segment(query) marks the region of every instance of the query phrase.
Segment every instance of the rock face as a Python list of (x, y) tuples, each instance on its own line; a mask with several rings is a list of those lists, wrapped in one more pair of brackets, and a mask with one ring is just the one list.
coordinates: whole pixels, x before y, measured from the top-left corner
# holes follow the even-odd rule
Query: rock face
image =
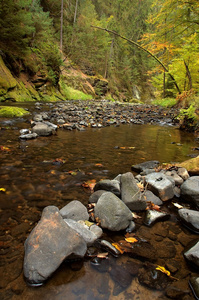
[(198, 208), (199, 206), (199, 176), (193, 176), (189, 178), (182, 184), (181, 189), (181, 195), (186, 201), (190, 201), (194, 203)]
[(199, 233), (199, 211), (197, 211), (186, 209), (179, 209), (178, 212), (178, 214), (180, 218), (185, 225), (187, 227), (197, 233)]
[(174, 185), (167, 177), (167, 176), (162, 173), (158, 173), (154, 172), (154, 173), (149, 174), (145, 177), (145, 181), (148, 189), (150, 190), (156, 195), (163, 201), (165, 201), (173, 198), (174, 196)]
[(147, 205), (145, 200), (141, 199), (141, 194), (139, 188), (133, 175), (131, 172), (127, 172), (127, 173), (121, 175), (121, 198), (124, 203), (129, 207), (129, 209), (138, 211), (140, 210), (144, 210), (146, 207)]
[(54, 206), (47, 206), (43, 211), (41, 219), (37, 225), (33, 230), (27, 239), (25, 243), (24, 271), (24, 275), (28, 282), (35, 285), (43, 283), (60, 265), (64, 260), (64, 259), (72, 254), (78, 257), (83, 257), (87, 249), (86, 243), (82, 237), (75, 231), (68, 226), (64, 221), (59, 213), (59, 209)]
[(118, 231), (124, 229), (128, 227), (133, 217), (131, 212), (129, 209), (117, 196), (110, 192), (106, 192), (108, 193), (103, 193), (99, 199), (95, 207), (95, 217), (97, 217), (100, 219), (102, 228), (106, 228), (113, 231)]
[(60, 212), (61, 216), (65, 219), (71, 219), (76, 221), (83, 220), (88, 220), (89, 218), (89, 216), (86, 208), (81, 202), (77, 200), (74, 200), (72, 201), (61, 209)]

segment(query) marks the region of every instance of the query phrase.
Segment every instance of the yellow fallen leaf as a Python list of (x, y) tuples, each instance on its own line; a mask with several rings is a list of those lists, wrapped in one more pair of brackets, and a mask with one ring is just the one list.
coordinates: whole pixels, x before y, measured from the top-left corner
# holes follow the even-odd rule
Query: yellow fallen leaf
[(113, 245), (122, 255), (124, 252), (121, 248), (117, 243), (112, 243), (112, 247)]
[(157, 265), (156, 270), (158, 270), (167, 275), (168, 276), (170, 276), (171, 275), (169, 271), (167, 270), (162, 266), (158, 266)]
[(104, 252), (106, 253), (101, 253), (97, 254), (97, 257), (100, 258), (106, 258), (108, 256), (108, 252)]
[(85, 225), (88, 225), (86, 226), (90, 227), (95, 223), (91, 222), (90, 222), (86, 220), (84, 221)]
[(4, 188), (0, 188), (0, 192), (6, 192), (6, 189)]
[(125, 242), (126, 241), (130, 243), (134, 243), (139, 241), (135, 238), (133, 237), (127, 237), (129, 238), (125, 238)]

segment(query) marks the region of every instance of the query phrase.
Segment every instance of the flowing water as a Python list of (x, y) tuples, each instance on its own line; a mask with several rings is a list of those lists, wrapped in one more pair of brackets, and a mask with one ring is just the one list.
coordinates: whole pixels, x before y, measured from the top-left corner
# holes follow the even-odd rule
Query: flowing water
[[(135, 259), (124, 255), (116, 259), (110, 255), (106, 263), (106, 268), (96, 268), (92, 266), (89, 259), (81, 263), (63, 264), (43, 286), (38, 288), (29, 287), (24, 280), (22, 267), (23, 261), (23, 243), (40, 218), (42, 210), (46, 205), (55, 205), (61, 208), (72, 200), (79, 200), (86, 205), (90, 194), (89, 190), (82, 187), (82, 183), (92, 179), (98, 180), (106, 178), (112, 179), (119, 174), (131, 171), (131, 165), (150, 160), (158, 160), (162, 163), (180, 162), (198, 154), (194, 148), (198, 147), (192, 134), (182, 132), (172, 126), (136, 125), (122, 125), (118, 127), (111, 126), (99, 129), (88, 128), (84, 131), (70, 131), (59, 129), (56, 135), (48, 137), (40, 137), (34, 140), (24, 141), (19, 140), (19, 129), (30, 126), (23, 120), (14, 123), (4, 122), (0, 131), (0, 144), (1, 148), (0, 153), (0, 196), (1, 200), (0, 243), (1, 248), (0, 265), (1, 276), (0, 285), (0, 291), (1, 299), (78, 299), (96, 300), (101, 299), (159, 299), (165, 292), (147, 288), (140, 284), (137, 277), (132, 277), (131, 284), (124, 283), (120, 284), (120, 277), (125, 275), (118, 273), (118, 266), (123, 266)], [(181, 230), (188, 240), (197, 236), (189, 232)], [(177, 253), (182, 256), (182, 244), (176, 245)], [(109, 239), (114, 240), (114, 235), (106, 233)], [(174, 225), (175, 218), (171, 222), (170, 226)]]

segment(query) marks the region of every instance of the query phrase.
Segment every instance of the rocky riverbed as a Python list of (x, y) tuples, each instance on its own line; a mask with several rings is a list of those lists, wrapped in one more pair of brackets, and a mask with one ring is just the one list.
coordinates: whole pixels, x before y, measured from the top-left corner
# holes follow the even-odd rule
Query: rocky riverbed
[[(109, 126), (120, 127), (124, 124), (136, 124), (136, 128), (145, 124), (157, 124), (171, 127), (176, 125), (175, 117), (178, 111), (161, 109), (156, 107), (122, 104), (83, 102), (78, 102), (47, 104), (37, 103), (33, 108), (31, 117), (21, 123), (5, 120), (1, 124), (1, 132), (3, 139), (7, 134), (7, 143), (1, 148), (3, 160), (0, 170), (1, 178), (1, 229), (0, 233), (1, 253), (1, 274), (0, 291), (2, 299), (65, 299), (66, 294), (71, 299), (97, 299), (114, 299), (118, 297), (125, 299), (136, 297), (140, 299), (180, 299), (187, 300), (194, 299), (198, 288), (198, 269), (197, 265), (198, 241), (198, 200), (190, 201), (190, 196), (188, 203), (180, 194), (184, 194), (184, 188), (178, 189), (182, 184), (194, 182), (197, 175), (184, 179), (177, 173), (177, 169), (168, 169), (166, 176), (172, 177), (169, 184), (162, 174), (157, 178), (150, 175), (152, 167), (134, 169), (130, 172), (132, 160), (129, 160), (127, 171), (114, 178), (108, 176), (107, 170), (98, 162), (95, 172), (91, 173), (85, 168), (84, 173), (82, 168), (69, 169), (67, 160), (71, 160), (70, 167), (79, 166), (83, 158), (76, 154), (76, 159), (72, 160), (72, 150), (65, 161), (66, 150), (58, 147), (59, 132), (80, 133), (71, 137), (76, 139), (85, 132), (90, 132), (90, 127), (96, 130)], [(136, 181), (135, 203), (128, 204), (128, 200), (123, 201), (127, 217), (117, 223), (110, 221), (111, 217), (103, 216), (108, 210), (108, 197), (114, 204), (117, 220), (121, 220), (118, 213), (121, 198), (128, 199), (129, 192), (122, 192), (122, 183), (125, 177), (135, 176), (132, 182)], [(38, 266), (42, 266), (39, 280), (35, 281), (36, 272), (31, 271), (34, 276), (29, 278), (29, 263), (24, 262), (24, 244), (26, 240), (26, 259), (32, 246), (32, 237), (37, 243), (37, 236), (43, 241), (38, 246), (42, 246), (43, 256), (41, 260), (37, 259)], [(166, 182), (170, 188), (165, 192), (166, 198), (161, 199), (162, 193), (153, 187), (152, 179), (157, 183)], [(18, 136), (26, 134), (18, 129), (26, 130), (28, 134), (36, 134), (38, 138), (29, 140)], [(50, 160), (46, 154), (48, 142), (56, 150)], [(33, 228), (41, 229), (42, 224), (47, 224), (44, 245), (42, 235)], [(61, 233), (66, 237), (66, 231), (71, 232), (68, 236), (71, 249), (66, 248)], [(123, 148), (114, 144), (108, 152), (118, 151), (118, 161)], [(124, 148), (125, 152), (134, 151), (134, 144)], [(59, 251), (57, 247), (64, 247), (65, 254), (61, 249), (61, 260), (57, 259)], [(28, 284), (43, 284), (40, 288), (30, 288)], [(44, 128), (52, 128), (51, 135), (45, 134)], [(60, 222), (65, 229), (60, 232), (56, 222)], [(174, 147), (181, 147), (179, 141), (173, 139)], [(13, 146), (10, 141), (12, 134), (16, 142)], [(78, 237), (82, 231), (86, 232), (86, 237)], [(75, 212), (73, 210), (77, 203), (81, 206)], [(8, 124), (13, 128), (9, 136)], [(97, 180), (88, 182), (88, 178), (97, 178)], [(39, 127), (38, 133), (33, 130), (35, 126)], [(47, 261), (50, 272), (45, 270), (46, 266)], [(35, 264), (31, 263), (31, 270), (35, 269)], [(137, 199), (138, 191), (143, 196)], [(98, 180), (102, 178), (106, 179), (104, 183)], [(184, 206), (179, 208), (172, 203)], [(51, 259), (52, 251), (56, 255)], [(59, 243), (54, 243), (59, 236)], [(57, 271), (57, 266), (64, 260)], [(50, 228), (56, 229), (52, 234)], [(80, 216), (73, 218), (81, 211)], [(73, 252), (76, 256), (70, 257)], [(73, 186), (73, 192), (69, 189)], [(53, 241), (49, 238), (54, 236)]]

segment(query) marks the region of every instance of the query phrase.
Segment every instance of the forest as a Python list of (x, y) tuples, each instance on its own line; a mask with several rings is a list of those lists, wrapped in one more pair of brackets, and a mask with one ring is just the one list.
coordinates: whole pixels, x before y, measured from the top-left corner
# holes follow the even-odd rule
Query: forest
[[(199, 4), (197, 0), (92, 0), (1, 0), (0, 7), (0, 31), (1, 35), (0, 44), (1, 71), (0, 75), (0, 97), (1, 101), (9, 99), (19, 100), (26, 99), (28, 94), (34, 99), (48, 96), (52, 98), (56, 95), (58, 101), (64, 97), (70, 98), (70, 92), (75, 98), (75, 91), (83, 92), (76, 97), (104, 97), (111, 100), (149, 102), (155, 99), (155, 103), (163, 105), (177, 105), (183, 109), (182, 114), (198, 119), (199, 65), (199, 58), (198, 54), (199, 42), (198, 30), (199, 20)], [(13, 78), (5, 81), (2, 74), (6, 73), (5, 68)], [(20, 97), (14, 96), (17, 85), (17, 91), (21, 91)]]

